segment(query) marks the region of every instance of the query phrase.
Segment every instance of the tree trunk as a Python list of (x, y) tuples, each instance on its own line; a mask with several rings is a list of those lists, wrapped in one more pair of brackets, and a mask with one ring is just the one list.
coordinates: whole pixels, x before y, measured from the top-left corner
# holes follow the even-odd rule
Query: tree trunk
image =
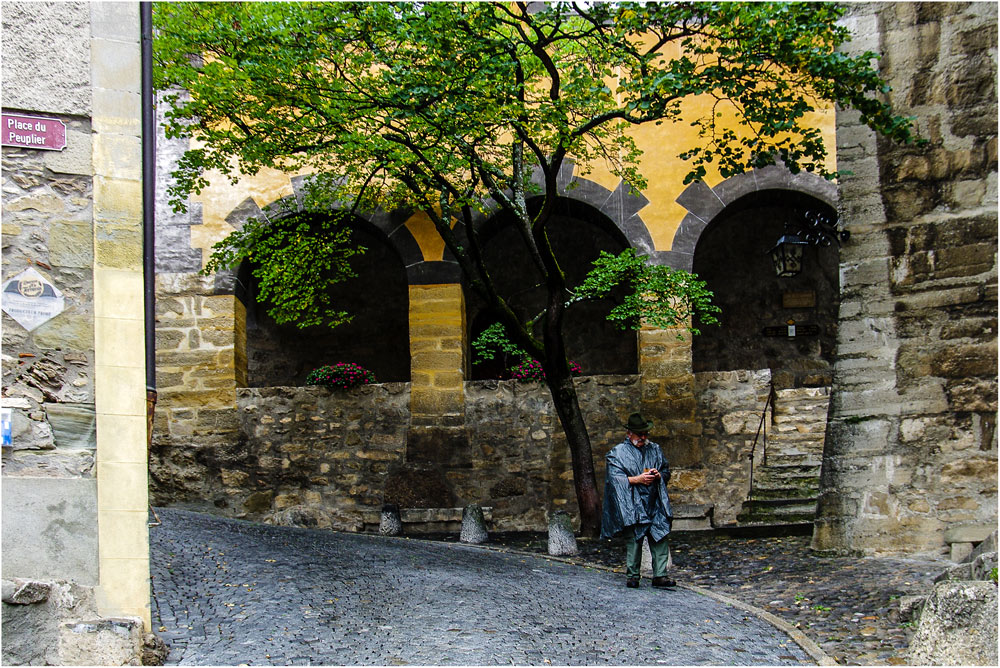
[(547, 383), (553, 399), (555, 408), (564, 429), (571, 455), (573, 475), (581, 522), (580, 529), (581, 535), (597, 537), (600, 533), (601, 519), (600, 499), (598, 494), (590, 439), (583, 418), (572, 377), (555, 377), (546, 372)]

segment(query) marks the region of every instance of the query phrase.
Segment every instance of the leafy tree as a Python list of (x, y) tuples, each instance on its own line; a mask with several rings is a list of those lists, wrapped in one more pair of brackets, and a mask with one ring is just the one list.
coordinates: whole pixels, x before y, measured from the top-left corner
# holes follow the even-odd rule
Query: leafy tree
[[(505, 341), (540, 362), (570, 446), (583, 532), (593, 534), (599, 529), (599, 510), (590, 443), (571, 377), (562, 331), (566, 310), (624, 281), (634, 292), (611, 316), (634, 328), (641, 319), (662, 326), (712, 318), (704, 285), (689, 274), (653, 266), (631, 253), (604, 258), (582, 286), (569, 285), (547, 234), (557, 199), (557, 174), (569, 158), (582, 170), (602, 162), (637, 191), (646, 185), (636, 166), (640, 152), (628, 130), (640, 124), (685, 121), (697, 127), (700, 140), (681, 154), (692, 166), (685, 182), (704, 177), (713, 166), (724, 177), (781, 160), (791, 171), (810, 170), (832, 177), (824, 168), (826, 153), (819, 130), (809, 127), (807, 114), (832, 102), (859, 110), (864, 123), (895, 140), (910, 141), (910, 121), (894, 116), (879, 96), (885, 86), (871, 66), (874, 53), (851, 57), (834, 50), (850, 36), (836, 21), (843, 10), (830, 3), (427, 3), (161, 3), (156, 6), (156, 81), (161, 90), (183, 89), (187, 94), (169, 97), (168, 134), (198, 140), (178, 164), (175, 207), (208, 184), (206, 171), (217, 170), (235, 179), (267, 167), (310, 172), (310, 210), (423, 209), (460, 265), (470, 287), (498, 314)], [(305, 281), (339, 281), (345, 242), (330, 228), (323, 243), (304, 242), (313, 256), (326, 248), (335, 256), (320, 273), (280, 276), (281, 244), (264, 242), (268, 223), (258, 220), (220, 244), (211, 268), (254, 257), (277, 296), (287, 295), (285, 317), (308, 322), (342, 320), (334, 305), (296, 297)], [(546, 288), (545, 310), (530, 323), (521, 321), (495, 286), (472, 218), (489, 199), (514, 222)], [(713, 102), (704, 116), (691, 119), (683, 102), (697, 96)], [(738, 135), (722, 118), (734, 119), (742, 129)], [(530, 185), (535, 170), (541, 175), (541, 188)]]

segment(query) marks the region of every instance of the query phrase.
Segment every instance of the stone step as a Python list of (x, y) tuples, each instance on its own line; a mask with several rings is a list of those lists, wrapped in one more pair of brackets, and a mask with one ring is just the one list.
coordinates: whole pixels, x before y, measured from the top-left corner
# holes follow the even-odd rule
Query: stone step
[(765, 466), (770, 467), (804, 466), (820, 468), (822, 464), (822, 458), (821, 453), (793, 454), (783, 454), (768, 452)]
[(778, 399), (799, 398), (804, 398), (808, 397), (812, 398), (829, 397), (830, 393), (830, 386), (821, 386), (819, 387), (806, 387), (788, 388), (775, 390), (775, 394)]
[(818, 475), (812, 476), (792, 476), (782, 477), (774, 475), (770, 475), (758, 476), (755, 471), (753, 483), (753, 490), (768, 490), (789, 488), (798, 490), (805, 489), (814, 489), (818, 490), (820, 479)]
[(818, 480), (816, 485), (804, 485), (800, 487), (787, 486), (781, 487), (759, 486), (755, 483), (752, 492), (752, 500), (765, 500), (806, 499), (815, 501), (819, 492)]
[(806, 420), (825, 418), (828, 411), (828, 401), (821, 404), (800, 404), (791, 406), (775, 405), (773, 412), (773, 417), (774, 421), (799, 419)]
[(815, 500), (806, 500), (798, 498), (786, 498), (784, 499), (754, 499), (744, 502), (742, 509), (737, 518), (739, 523), (795, 523), (815, 520), (816, 504)]
[(826, 428), (826, 420), (825, 413), (823, 418), (818, 420), (802, 421), (775, 421), (768, 430), (769, 439), (773, 435), (802, 435), (810, 438), (814, 438), (818, 435), (821, 441), (824, 436)]
[(772, 444), (769, 440), (766, 453), (758, 451), (755, 456), (755, 463), (764, 464), (764, 454), (766, 454), (766, 461), (767, 465), (781, 466), (789, 464), (805, 464), (811, 466), (818, 466), (822, 460), (822, 454), (821, 443), (814, 447), (810, 444), (792, 443), (793, 444), (778, 443)]
[(672, 531), (691, 531), (712, 530), (714, 505), (706, 504), (674, 504), (671, 509), (673, 513)]
[(789, 498), (775, 498), (771, 499), (751, 499), (744, 503), (744, 505), (752, 504), (760, 508), (766, 508), (778, 513), (785, 512), (798, 512), (812, 509), (811, 510), (815, 511), (816, 505), (815, 499)]

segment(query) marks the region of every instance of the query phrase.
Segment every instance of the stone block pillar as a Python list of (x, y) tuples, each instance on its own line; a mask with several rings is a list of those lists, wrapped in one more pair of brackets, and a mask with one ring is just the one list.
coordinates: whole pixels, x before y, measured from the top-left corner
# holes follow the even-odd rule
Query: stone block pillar
[(409, 313), (411, 364), (411, 428), (408, 434), (406, 460), (413, 463), (461, 464), (466, 458), (467, 437), (465, 431), (464, 381), (467, 365), (464, 297), (460, 284), (439, 284), (435, 285), (411, 285), (409, 289), (410, 308)]
[[(701, 468), (701, 452), (699, 444), (701, 429), (695, 413), (694, 376), (692, 369), (691, 334), (680, 328), (658, 329), (644, 326), (639, 333), (639, 349), (642, 390), (641, 410), (646, 417), (654, 421), (652, 439), (660, 444), (673, 469)], [(677, 482), (686, 474), (678, 473), (673, 483)]]
[(444, 285), (412, 285), (409, 290), (410, 301), (411, 409), (412, 425), (442, 425), (455, 426), (464, 424), (464, 393), (466, 333), (464, 310), (464, 299), (461, 286), (457, 284)]
[(185, 474), (197, 451), (204, 449), (229, 452), (237, 444), (239, 427), (236, 411), (236, 389), (247, 385), (245, 306), (233, 294), (212, 294), (212, 279), (193, 275), (160, 273), (157, 277), (156, 332), (156, 350), (158, 402), (156, 410), (152, 456), (158, 476), (153, 479), (152, 492), (154, 503), (166, 504), (176, 499), (198, 498), (209, 504), (220, 495), (219, 480)]

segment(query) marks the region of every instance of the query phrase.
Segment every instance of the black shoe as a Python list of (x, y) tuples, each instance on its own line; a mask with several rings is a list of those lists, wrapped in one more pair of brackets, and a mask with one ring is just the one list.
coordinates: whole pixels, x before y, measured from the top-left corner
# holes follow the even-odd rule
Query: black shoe
[(629, 588), (638, 588), (640, 582), (639, 578), (628, 578), (625, 585)]
[(676, 587), (676, 581), (665, 576), (661, 576), (659, 577), (654, 577), (652, 580), (652, 586), (656, 588), (671, 588)]

